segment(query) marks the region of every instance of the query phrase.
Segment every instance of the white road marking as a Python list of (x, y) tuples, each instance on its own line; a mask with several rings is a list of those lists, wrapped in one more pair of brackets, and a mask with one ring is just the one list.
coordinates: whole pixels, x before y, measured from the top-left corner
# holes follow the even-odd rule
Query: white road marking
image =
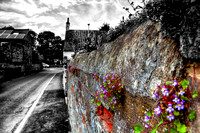
[(49, 84), (56, 74), (54, 74), (49, 81), (46, 82), (42, 87), (41, 92), (31, 107), (28, 112), (23, 119), (17, 128), (14, 132), (15, 133), (21, 133), (22, 130), (26, 123), (26, 122), (31, 115), (34, 109), (39, 101), (45, 90)]

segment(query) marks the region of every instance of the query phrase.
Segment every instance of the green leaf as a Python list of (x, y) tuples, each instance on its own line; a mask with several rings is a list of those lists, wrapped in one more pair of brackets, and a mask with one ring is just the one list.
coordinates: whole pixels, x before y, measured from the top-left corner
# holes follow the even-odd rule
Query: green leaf
[(114, 110), (116, 108), (113, 106), (111, 106), (111, 109)]
[(150, 117), (151, 117), (151, 112), (147, 112), (147, 116)]
[(179, 116), (181, 114), (177, 111), (172, 112), (174, 113), (174, 116)]
[(100, 97), (104, 97), (106, 95), (102, 94), (101, 93)]
[(113, 100), (113, 98), (109, 98), (109, 101), (112, 102)]
[(192, 68), (196, 63), (197, 62), (194, 62), (191, 64), (190, 65)]
[(89, 102), (92, 103), (94, 102), (94, 99), (93, 99)]
[(181, 100), (188, 100), (188, 98), (186, 97), (181, 97)]
[(170, 133), (176, 133), (176, 129), (172, 127), (170, 127), (169, 131), (170, 129)]
[(186, 133), (187, 129), (186, 125), (184, 124), (181, 125), (177, 127), (177, 131), (179, 131), (179, 133)]
[(105, 88), (107, 84), (107, 83), (102, 84), (104, 85)]
[(190, 118), (188, 119), (192, 119), (191, 120), (195, 118), (196, 114), (197, 113), (193, 110), (191, 111), (190, 112), (190, 113), (188, 117)]
[(192, 97), (194, 98), (198, 96), (196, 89), (195, 91), (194, 89)]
[(139, 125), (134, 125), (134, 132), (136, 133), (140, 133), (142, 130), (143, 132), (143, 130), (142, 126), (138, 124)]
[(97, 102), (97, 105), (100, 106), (101, 104), (101, 102)]
[(181, 125), (180, 121), (176, 119), (176, 121), (175, 119), (173, 123), (175, 123), (173, 124), (177, 126), (177, 127)]
[(123, 88), (123, 85), (121, 85), (121, 88)]
[(161, 122), (160, 120), (159, 124), (156, 125), (156, 127), (157, 129), (159, 125), (160, 126), (163, 122), (163, 119), (161, 115)]
[(184, 80), (180, 82), (183, 88), (187, 88), (189, 84), (189, 81), (185, 79)]
[(164, 84), (168, 85), (172, 82), (170, 81), (168, 81)]
[(161, 125), (163, 123), (163, 119), (161, 115), (161, 121), (157, 124), (155, 129), (153, 129), (151, 133), (156, 133), (157, 130), (159, 125)]
[(154, 129), (150, 132), (152, 133), (156, 133), (157, 129), (158, 128)]

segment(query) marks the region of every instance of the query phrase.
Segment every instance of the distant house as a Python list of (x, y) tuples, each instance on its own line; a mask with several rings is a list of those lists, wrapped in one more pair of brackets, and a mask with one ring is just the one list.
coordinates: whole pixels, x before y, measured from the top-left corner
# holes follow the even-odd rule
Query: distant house
[(82, 49), (88, 50), (88, 48), (95, 47), (96, 47), (97, 43), (98, 43), (97, 40), (99, 31), (97, 30), (69, 30), (70, 26), (69, 17), (66, 23), (66, 31), (65, 36), (64, 51), (74, 51), (76, 53), (77, 51), (84, 50)]

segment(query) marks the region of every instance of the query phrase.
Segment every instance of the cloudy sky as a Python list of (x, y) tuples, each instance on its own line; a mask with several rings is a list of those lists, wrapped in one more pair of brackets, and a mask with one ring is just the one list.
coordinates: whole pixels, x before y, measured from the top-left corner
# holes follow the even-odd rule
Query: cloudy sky
[[(53, 31), (56, 35), (61, 36), (64, 40), (65, 28), (65, 24), (68, 16), (70, 19), (70, 29), (88, 29), (88, 23), (90, 23), (90, 29), (98, 29), (104, 23), (109, 23), (112, 28), (118, 25), (123, 15), (126, 19), (128, 17), (128, 13), (122, 7), (131, 7), (126, 0), (0, 0), (0, 27), (8, 26), (10, 25), (16, 28), (26, 28), (34, 30), (37, 34), (43, 31)], [(138, 4), (142, 1), (140, 0), (131, 0)]]

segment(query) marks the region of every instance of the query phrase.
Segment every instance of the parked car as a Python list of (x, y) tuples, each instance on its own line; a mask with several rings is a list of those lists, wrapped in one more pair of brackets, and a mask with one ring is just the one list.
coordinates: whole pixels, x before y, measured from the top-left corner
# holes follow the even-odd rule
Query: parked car
[(42, 63), (42, 64), (44, 68), (49, 68), (49, 65), (45, 63)]

